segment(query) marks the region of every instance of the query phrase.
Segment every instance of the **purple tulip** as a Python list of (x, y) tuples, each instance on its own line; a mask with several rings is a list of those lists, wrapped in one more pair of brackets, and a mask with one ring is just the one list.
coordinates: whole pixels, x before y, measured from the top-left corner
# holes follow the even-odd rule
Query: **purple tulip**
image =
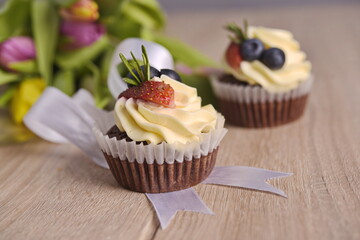
[(63, 21), (61, 25), (61, 34), (66, 37), (66, 41), (63, 42), (61, 48), (65, 50), (73, 50), (84, 47), (90, 45), (96, 41), (105, 33), (105, 29), (103, 25), (95, 23), (79, 22)]
[(17, 37), (13, 37), (1, 43), (0, 44), (0, 66), (7, 70), (12, 71), (15, 69), (11, 69), (10, 64), (29, 60), (32, 60), (36, 58), (36, 51), (34, 43), (32, 39), (28, 37), (23, 36), (19, 36)]

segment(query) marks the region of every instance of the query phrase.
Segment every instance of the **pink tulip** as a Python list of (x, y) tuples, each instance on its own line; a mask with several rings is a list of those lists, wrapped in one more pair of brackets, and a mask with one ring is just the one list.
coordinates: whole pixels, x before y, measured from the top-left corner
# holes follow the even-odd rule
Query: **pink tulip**
[(1, 43), (0, 44), (0, 66), (7, 70), (11, 71), (15, 70), (11, 68), (10, 64), (29, 60), (32, 60), (36, 58), (36, 51), (34, 43), (32, 39), (28, 37), (22, 36), (16, 36), (18, 37), (13, 37)]
[(67, 8), (62, 8), (60, 11), (60, 15), (61, 15), (63, 19), (73, 21), (79, 21), (92, 22), (98, 19), (99, 17), (98, 7), (97, 3), (91, 0), (79, 0)]
[(105, 29), (103, 25), (95, 23), (77, 22), (63, 21), (61, 25), (61, 34), (66, 37), (66, 42), (65, 40), (61, 47), (64, 50), (73, 50), (84, 47), (90, 45), (96, 41), (105, 33)]

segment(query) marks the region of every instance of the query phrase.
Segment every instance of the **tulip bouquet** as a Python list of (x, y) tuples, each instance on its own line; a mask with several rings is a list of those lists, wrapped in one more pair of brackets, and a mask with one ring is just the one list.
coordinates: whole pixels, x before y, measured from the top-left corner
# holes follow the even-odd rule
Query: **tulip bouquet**
[[(7, 0), (0, 7), (0, 108), (9, 110), (11, 116), (15, 123), (21, 124), (24, 116), (47, 86), (54, 86), (71, 96), (77, 89), (82, 88), (90, 90), (94, 96), (98, 107), (103, 108), (110, 104), (112, 100), (106, 82), (110, 60), (115, 46), (124, 39), (130, 37), (137, 37), (156, 42), (161, 44), (169, 50), (178, 64), (187, 72), (206, 66), (214, 66), (213, 62), (197, 51), (177, 40), (167, 37), (163, 32), (165, 21), (164, 13), (156, 0), (23, 0)], [(191, 80), (195, 76), (186, 76), (183, 78)]]

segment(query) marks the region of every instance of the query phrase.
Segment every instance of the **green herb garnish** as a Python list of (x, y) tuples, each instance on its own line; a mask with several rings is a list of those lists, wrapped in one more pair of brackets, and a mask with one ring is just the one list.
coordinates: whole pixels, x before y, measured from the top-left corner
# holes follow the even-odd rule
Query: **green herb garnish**
[(236, 23), (231, 23), (225, 26), (225, 29), (235, 34), (235, 36), (230, 36), (228, 37), (232, 40), (231, 41), (239, 44), (249, 38), (248, 35), (248, 24), (247, 20), (244, 20), (243, 27), (244, 28), (239, 27)]
[(119, 55), (122, 61), (131, 75), (132, 75), (134, 79), (126, 77), (122, 79), (127, 83), (135, 86), (140, 84), (143, 82), (150, 80), (150, 65), (145, 47), (143, 45), (141, 46), (142, 52), (142, 56), (143, 66), (140, 66), (140, 62), (142, 62), (135, 58), (134, 54), (131, 51), (130, 53), (132, 57), (132, 61), (127, 60), (124, 55), (120, 53)]

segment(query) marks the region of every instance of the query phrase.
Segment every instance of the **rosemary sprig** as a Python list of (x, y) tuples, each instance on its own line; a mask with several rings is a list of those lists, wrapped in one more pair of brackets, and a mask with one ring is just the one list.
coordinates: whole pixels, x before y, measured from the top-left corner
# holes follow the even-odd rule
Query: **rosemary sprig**
[(231, 23), (225, 26), (225, 29), (233, 33), (236, 36), (230, 36), (228, 37), (232, 40), (231, 41), (239, 44), (248, 39), (248, 24), (247, 20), (244, 20), (244, 24), (243, 28), (239, 27), (236, 23)]
[(124, 77), (123, 80), (127, 83), (135, 86), (139, 84), (138, 82), (130, 78)]
[(144, 80), (145, 76), (142, 70), (141, 69), (139, 62), (137, 60), (132, 52), (130, 52), (131, 55), (133, 59), (133, 66), (137, 72), (141, 81)]
[(245, 18), (243, 23), (244, 27), (244, 33), (247, 40), (249, 38), (248, 31), (248, 25), (249, 27), (248, 22)]
[(146, 75), (147, 79), (150, 79), (150, 64), (148, 58), (147, 52), (145, 47), (142, 44), (142, 56), (144, 64), (146, 71)]
[(131, 52), (130, 52), (133, 61), (131, 62), (128, 61), (123, 54), (120, 53), (119, 55), (122, 61), (133, 78), (124, 77), (123, 80), (127, 83), (133, 85), (138, 85), (142, 83), (143, 82), (150, 80), (150, 65), (145, 47), (143, 45), (141, 46), (142, 52), (143, 67), (141, 66), (140, 65), (139, 60), (135, 58), (135, 55)]
[(123, 54), (120, 53), (119, 55), (121, 59), (125, 65), (128, 70), (138, 83), (142, 82), (141, 81), (137, 75), (133, 72), (133, 68), (131, 64), (128, 61)]

